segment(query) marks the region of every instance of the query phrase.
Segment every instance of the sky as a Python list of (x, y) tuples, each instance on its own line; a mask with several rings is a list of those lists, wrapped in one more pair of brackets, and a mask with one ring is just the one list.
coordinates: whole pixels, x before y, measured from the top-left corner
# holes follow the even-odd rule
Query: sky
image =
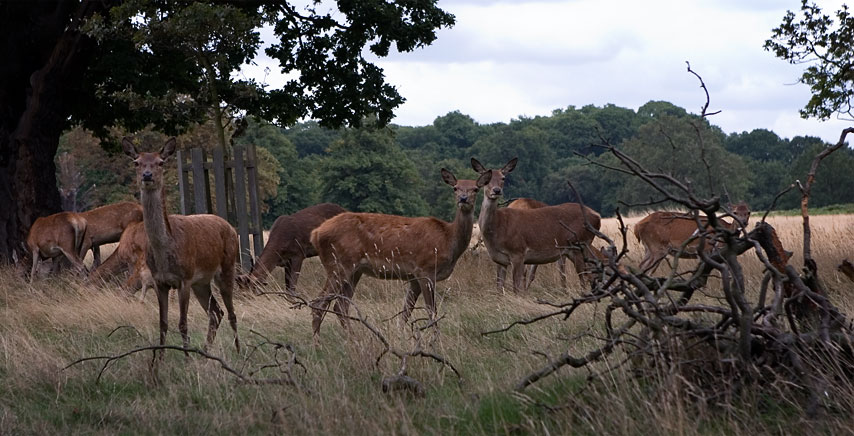
[[(407, 53), (396, 53), (374, 61), (385, 71), (387, 82), (395, 86), (407, 101), (396, 110), (395, 124), (411, 126), (430, 125), (435, 118), (457, 110), (480, 123), (508, 122), (521, 117), (548, 116), (554, 109), (610, 104), (635, 110), (650, 100), (667, 101), (698, 114), (706, 100), (697, 78), (686, 71), (686, 60), (703, 79), (710, 93), (709, 112), (722, 111), (709, 120), (727, 133), (766, 128), (785, 138), (803, 135), (817, 136), (834, 144), (845, 127), (854, 126), (854, 121), (801, 119), (799, 113), (810, 97), (809, 87), (797, 82), (805, 65), (791, 65), (763, 49), (763, 44), (788, 10), (799, 10), (800, 0), (657, 0), (633, 1), (587, 0), (492, 1), (488, 0), (438, 0), (439, 7), (457, 16), (453, 28), (439, 30), (437, 40), (430, 46)], [(842, 1), (816, 1), (826, 11), (835, 11)], [(279, 79), (274, 72), (266, 79), (273, 87)]]

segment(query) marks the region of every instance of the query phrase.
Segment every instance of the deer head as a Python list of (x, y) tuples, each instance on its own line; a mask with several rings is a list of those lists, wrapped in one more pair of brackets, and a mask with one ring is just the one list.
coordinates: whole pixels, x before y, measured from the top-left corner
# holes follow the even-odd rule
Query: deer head
[(506, 176), (508, 174), (514, 170), (519, 158), (514, 157), (502, 168), (498, 170), (491, 170), (484, 167), (477, 159), (473, 158), (471, 160), (471, 164), (473, 169), (482, 175), (485, 174), (491, 174), (491, 179), (485, 191), (485, 197), (491, 200), (495, 200), (503, 195), (503, 188)]
[(478, 190), (489, 183), (492, 177), (492, 173), (488, 172), (482, 173), (476, 181), (468, 180), (458, 180), (451, 172), (442, 167), (441, 172), (443, 181), (454, 188), (455, 198), (458, 206), (462, 211), (467, 213), (473, 210)]
[(160, 190), (163, 185), (163, 165), (170, 156), (175, 153), (176, 145), (176, 138), (170, 138), (161, 149), (159, 152), (138, 153), (132, 141), (128, 138), (124, 138), (122, 142), (123, 149), (128, 156), (132, 158), (136, 168), (136, 180), (142, 190)]
[(737, 227), (741, 229), (746, 227), (748, 223), (749, 217), (751, 212), (748, 205), (743, 201), (736, 204), (730, 204), (730, 208), (734, 217), (735, 217), (738, 222)]

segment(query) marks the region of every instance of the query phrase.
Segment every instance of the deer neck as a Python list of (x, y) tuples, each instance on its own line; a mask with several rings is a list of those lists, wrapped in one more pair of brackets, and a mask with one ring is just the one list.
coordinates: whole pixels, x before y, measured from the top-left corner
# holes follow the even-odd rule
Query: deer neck
[(176, 245), (172, 235), (170, 227), (165, 210), (165, 198), (162, 190), (153, 189), (153, 190), (141, 189), (141, 201), (143, 208), (143, 221), (148, 243), (149, 255), (154, 258), (158, 270), (166, 269), (165, 261), (168, 257), (168, 253), (175, 250)]
[(497, 199), (491, 199), (484, 195), (484, 198), (479, 216), (478, 223), (484, 241), (494, 236), (496, 231), (498, 218), (497, 215), (498, 203)]
[(451, 245), (452, 259), (458, 259), (467, 248), (470, 242), (473, 230), (473, 207), (466, 212), (458, 204), (454, 220), (451, 224), (453, 235), (453, 240)]

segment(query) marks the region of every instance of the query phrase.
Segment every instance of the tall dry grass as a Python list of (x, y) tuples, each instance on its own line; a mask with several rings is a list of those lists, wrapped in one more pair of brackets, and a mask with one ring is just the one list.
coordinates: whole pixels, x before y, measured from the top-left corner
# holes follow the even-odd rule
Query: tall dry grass
[[(517, 395), (511, 391), (517, 381), (566, 349), (580, 355), (590, 344), (579, 335), (599, 332), (603, 308), (586, 307), (569, 322), (555, 319), (485, 337), (481, 333), (548, 310), (534, 300), (564, 301), (582, 291), (573, 276), (569, 292), (560, 289), (556, 266), (541, 267), (536, 281), (527, 295), (503, 294), (495, 289), (495, 268), (486, 255), (465, 254), (451, 278), (437, 285), (441, 332), (431, 350), (447, 358), (463, 375), (461, 380), (432, 360), (413, 358), (408, 361), (408, 374), (425, 384), (428, 393), (422, 399), (405, 393), (386, 394), (381, 391), (381, 378), (398, 372), (399, 360), (388, 355), (375, 365), (383, 346), (355, 323), (351, 337), (329, 316), (315, 345), (312, 339), (309, 311), (272, 296), (239, 295), (236, 304), (244, 350), (239, 354), (232, 349), (230, 328), (221, 327), (211, 352), (224, 357), (232, 367), (264, 377), (279, 377), (276, 368), (260, 369), (285, 355), (268, 345), (252, 348), (264, 341), (252, 331), (293, 347), (302, 366), (294, 372), (301, 387), (242, 384), (212, 361), (169, 352), (159, 367), (159, 384), (150, 377), (150, 352), (129, 356), (109, 366), (98, 384), (95, 380), (104, 362), (89, 362), (62, 369), (79, 357), (115, 354), (157, 342), (157, 305), (151, 292), (142, 303), (111, 284), (103, 287), (85, 285), (73, 276), (51, 277), (29, 286), (12, 267), (0, 271), (0, 434), (39, 433), (199, 433), (203, 432), (325, 434), (520, 434), (634, 434), (638, 433), (695, 434), (746, 432), (848, 431), (854, 423), (849, 414), (831, 410), (820, 423), (803, 421), (795, 399), (748, 392), (723, 408), (685, 399), (677, 376), (635, 380), (628, 371), (602, 372), (618, 355), (592, 368), (601, 374), (588, 384), (588, 370), (564, 369)], [(851, 286), (833, 268), (848, 252), (854, 218), (847, 216), (813, 216), (813, 250), (834, 302), (851, 313)], [(365, 316), (397, 347), (407, 349), (413, 342), (393, 317), (403, 306), (404, 283), (364, 279), (358, 286), (354, 301)], [(800, 264), (800, 219), (775, 216), (772, 220), (786, 248), (795, 252), (794, 265)], [(298, 290), (309, 297), (320, 293), (324, 278), (320, 264), (314, 258), (305, 263)], [(207, 319), (196, 303), (190, 303), (189, 326), (193, 346), (202, 346)], [(742, 257), (749, 287), (758, 288), (762, 268), (751, 253)], [(171, 299), (169, 344), (178, 345), (177, 300)], [(638, 263), (643, 253), (633, 235), (629, 233), (630, 262)], [(616, 222), (603, 220), (605, 233), (617, 237)], [(716, 298), (716, 283), (711, 283), (703, 298)], [(683, 260), (683, 268), (696, 261)]]

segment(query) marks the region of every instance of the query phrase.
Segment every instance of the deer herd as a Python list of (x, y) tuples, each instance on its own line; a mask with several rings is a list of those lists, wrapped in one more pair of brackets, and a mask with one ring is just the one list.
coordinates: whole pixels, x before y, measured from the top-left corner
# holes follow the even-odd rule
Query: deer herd
[[(501, 208), (505, 180), (519, 162), (515, 157), (499, 169), (489, 169), (472, 157), (471, 166), (478, 174), (477, 180), (461, 180), (443, 167), (440, 172), (443, 182), (452, 188), (457, 210), (451, 223), (432, 217), (410, 217), (373, 213), (349, 212), (337, 205), (325, 202), (276, 219), (261, 255), (248, 273), (237, 277), (238, 236), (230, 223), (215, 215), (169, 215), (165, 205), (164, 165), (176, 150), (175, 138), (168, 140), (159, 152), (138, 152), (131, 138), (123, 139), (123, 148), (135, 166), (140, 201), (107, 205), (82, 213), (63, 212), (39, 218), (32, 225), (25, 243), (32, 260), (30, 283), (39, 275), (41, 261), (53, 258), (53, 270), (66, 259), (78, 271), (86, 271), (83, 261), (88, 250), (93, 250), (93, 269), (86, 279), (97, 283), (130, 268), (131, 273), (125, 284), (132, 289), (155, 289), (159, 310), (160, 345), (165, 345), (168, 326), (169, 289), (178, 291), (179, 327), (185, 349), (189, 345), (187, 314), (191, 292), (208, 316), (209, 324), (206, 346), (211, 345), (224, 314), (212, 292), (212, 284), (218, 290), (234, 335), (234, 346), (240, 349), (233, 299), (234, 287), (262, 287), (276, 266), (284, 269), (286, 293), (294, 297), (303, 260), (317, 255), (327, 276), (321, 295), (309, 302), (315, 338), (327, 313), (333, 312), (346, 330), (350, 305), (361, 276), (407, 282), (401, 315), (406, 321), (422, 294), (431, 319), (436, 318), (435, 284), (450, 277), (458, 261), (476, 239), (480, 238), (490, 259), (496, 264), (496, 281), (499, 291), (504, 291), (507, 268), (512, 271), (512, 291), (524, 294), (534, 278), (538, 264), (559, 263), (562, 290), (566, 288), (565, 260), (570, 259), (582, 283), (588, 282), (586, 260), (600, 256), (592, 245), (602, 220), (596, 211), (577, 203), (551, 205), (532, 199), (518, 199)], [(714, 231), (703, 217), (676, 212), (653, 212), (638, 222), (632, 229), (645, 251), (639, 270), (652, 275), (666, 256), (697, 257), (700, 249), (710, 252), (719, 244)], [(720, 220), (725, 231), (739, 231), (746, 227), (750, 211), (744, 202), (730, 207), (733, 221)], [(119, 242), (114, 252), (101, 263), (99, 245)], [(484, 190), (479, 216), (474, 218), (478, 191)]]

